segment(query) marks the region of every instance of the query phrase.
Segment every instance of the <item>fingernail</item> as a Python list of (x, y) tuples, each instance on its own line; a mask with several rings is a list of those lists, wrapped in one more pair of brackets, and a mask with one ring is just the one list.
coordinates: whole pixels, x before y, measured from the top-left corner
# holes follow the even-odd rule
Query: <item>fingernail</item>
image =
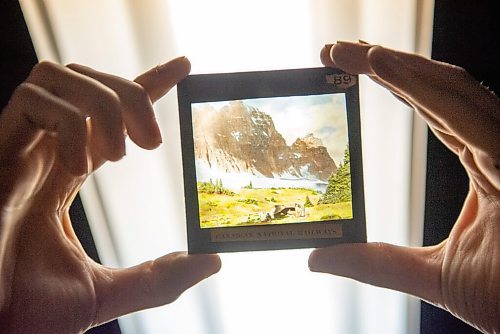
[(174, 61), (177, 61), (187, 63), (190, 65), (190, 63), (189, 59), (185, 56), (181, 56), (174, 59)]
[(174, 58), (164, 63), (158, 65), (158, 66), (160, 69), (164, 67), (170, 63), (175, 62), (187, 60), (188, 59), (184, 56), (181, 56)]
[(324, 64), (326, 66), (332, 66), (334, 65), (333, 61), (331, 57), (331, 51), (333, 47), (334, 44), (325, 44), (320, 53), (320, 59), (323, 65)]
[(328, 44), (324, 46), (327, 48), (326, 50), (331, 61), (332, 60), (333, 62), (332, 54), (331, 54), (334, 44)]
[(359, 39), (358, 38), (358, 42), (361, 44), (369, 45), (371, 44), (363, 40)]

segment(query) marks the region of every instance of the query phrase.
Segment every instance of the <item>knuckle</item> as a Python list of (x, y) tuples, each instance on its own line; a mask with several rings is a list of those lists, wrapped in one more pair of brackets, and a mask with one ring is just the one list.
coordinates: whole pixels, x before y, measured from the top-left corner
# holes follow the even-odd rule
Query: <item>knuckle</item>
[(452, 65), (452, 67), (456, 73), (461, 74), (466, 74), (467, 72), (463, 67), (455, 65)]
[(114, 112), (112, 113), (119, 111), (121, 107), (121, 101), (119, 95), (115, 91), (108, 87), (103, 85), (99, 85), (101, 86), (95, 88), (97, 89), (92, 93), (90, 97), (93, 105), (103, 110), (101, 111)]
[(97, 111), (100, 115), (101, 119), (108, 127), (108, 131), (110, 135), (117, 135), (118, 133), (123, 134), (122, 125), (123, 121), (122, 112), (122, 104), (120, 98), (117, 93), (109, 89), (108, 91), (104, 92), (100, 97), (96, 97), (97, 100), (94, 102), (99, 106)]
[(134, 100), (141, 101), (148, 101), (149, 103), (149, 97), (145, 88), (141, 85), (135, 82), (131, 82), (130, 88), (130, 92), (129, 93), (133, 96)]
[(125, 110), (129, 111), (140, 110), (145, 110), (150, 109), (151, 101), (147, 92), (145, 88), (141, 85), (135, 82), (124, 82), (124, 84), (119, 91), (119, 96), (121, 99), (122, 104)]
[(48, 61), (42, 61), (40, 62), (34, 66), (30, 74), (30, 78), (46, 77), (48, 74), (53, 73), (56, 71), (59, 65), (55, 63)]
[(69, 63), (65, 65), (67, 68), (79, 67), (81, 65), (77, 63)]
[(84, 125), (86, 128), (86, 116), (85, 116), (76, 110), (67, 110), (69, 111), (65, 113), (66, 118), (69, 123), (74, 124), (77, 129), (81, 129)]
[(19, 85), (14, 91), (11, 97), (11, 101), (14, 102), (20, 100), (22, 101), (26, 99), (34, 93), (34, 89), (32, 84), (25, 82)]
[(13, 92), (9, 100), (9, 105), (26, 105), (29, 103), (34, 103), (33, 100), (39, 98), (39, 92), (36, 86), (28, 82), (24, 82), (17, 86)]
[(155, 290), (154, 286), (155, 278), (155, 262), (153, 261), (148, 261), (143, 264), (144, 269), (143, 273), (145, 274), (140, 277), (140, 286), (145, 296), (146, 295), (151, 295)]
[(451, 68), (451, 69), (453, 72), (455, 77), (459, 80), (467, 79), (471, 78), (471, 76), (468, 72), (467, 70), (466, 70), (462, 67), (456, 65), (452, 65)]

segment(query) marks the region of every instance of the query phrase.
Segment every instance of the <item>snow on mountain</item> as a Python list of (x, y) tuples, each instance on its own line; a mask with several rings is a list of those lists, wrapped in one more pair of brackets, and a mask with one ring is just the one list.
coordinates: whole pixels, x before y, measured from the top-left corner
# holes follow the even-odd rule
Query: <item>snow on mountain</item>
[(297, 139), (291, 146), (287, 145), (284, 138), (276, 129), (272, 118), (267, 114), (254, 107), (249, 106), (241, 101), (233, 101), (218, 110), (208, 108), (193, 112), (194, 147), (197, 166), (201, 166), (201, 161), (208, 167), (224, 173), (238, 173), (270, 178), (274, 177), (327, 181), (331, 174), (337, 170), (337, 166), (320, 139), (311, 134)]

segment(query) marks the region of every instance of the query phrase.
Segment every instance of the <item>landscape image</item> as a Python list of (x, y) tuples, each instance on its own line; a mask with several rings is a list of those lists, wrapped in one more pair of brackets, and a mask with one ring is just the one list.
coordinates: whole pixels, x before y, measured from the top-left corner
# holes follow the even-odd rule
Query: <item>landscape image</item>
[(352, 195), (345, 95), (339, 94), (281, 97), (198, 103), (192, 105), (193, 133), (200, 223), (203, 228), (299, 223), (346, 219), (352, 218)]

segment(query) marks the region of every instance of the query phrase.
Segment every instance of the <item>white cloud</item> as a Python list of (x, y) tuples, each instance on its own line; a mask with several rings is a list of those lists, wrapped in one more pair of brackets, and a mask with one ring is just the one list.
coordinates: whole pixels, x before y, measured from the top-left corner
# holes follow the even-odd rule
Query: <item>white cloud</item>
[(316, 137), (320, 138), (337, 165), (343, 161), (344, 151), (348, 142), (347, 115), (346, 116), (345, 94), (328, 94), (325, 95), (269, 98), (264, 99), (246, 100), (245, 103), (255, 106), (272, 117), (277, 131), (281, 133), (289, 146), (298, 138), (305, 136), (312, 132)]

